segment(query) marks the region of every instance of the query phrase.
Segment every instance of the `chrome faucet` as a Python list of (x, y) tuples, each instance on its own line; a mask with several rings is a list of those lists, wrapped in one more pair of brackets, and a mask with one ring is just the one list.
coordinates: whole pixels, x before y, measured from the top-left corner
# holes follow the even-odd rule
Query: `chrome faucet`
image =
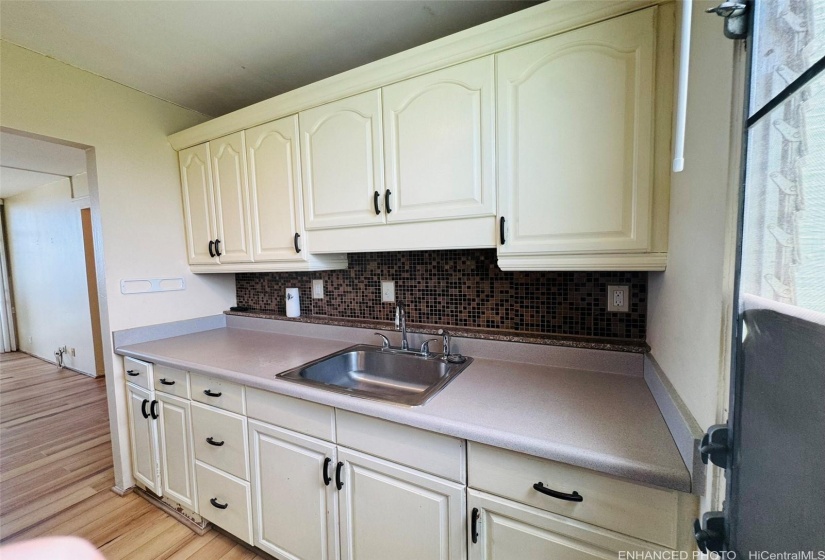
[(407, 336), (406, 319), (406, 308), (402, 301), (397, 302), (396, 315), (396, 324), (397, 328), (400, 328), (402, 335), (401, 350), (409, 350), (409, 345)]
[(451, 336), (449, 332), (445, 329), (439, 329), (437, 333), (443, 337), (443, 353), (444, 357), (450, 356), (451, 352)]

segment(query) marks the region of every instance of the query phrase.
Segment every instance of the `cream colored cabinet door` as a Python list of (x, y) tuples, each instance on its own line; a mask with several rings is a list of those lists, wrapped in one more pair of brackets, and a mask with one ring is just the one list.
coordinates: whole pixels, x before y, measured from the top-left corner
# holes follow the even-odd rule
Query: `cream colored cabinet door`
[(216, 225), (215, 251), (221, 263), (237, 263), (252, 262), (252, 249), (249, 210), (249, 196), (246, 171), (244, 133), (238, 132), (209, 142), (209, 152), (211, 157)]
[(189, 264), (217, 264), (218, 260), (213, 251), (216, 227), (215, 226), (214, 203), (212, 185), (212, 176), (210, 166), (209, 145), (205, 143), (182, 150), (178, 153), (181, 179), (183, 208), (188, 260)]
[(494, 187), (494, 61), (492, 55), (411, 79), (383, 88), (382, 95), (385, 156), (386, 196), (391, 211), (387, 215), (387, 222), (415, 221), (496, 215)]
[(470, 489), (468, 493), (468, 560), (608, 560), (617, 558), (620, 551), (664, 552), (668, 549), (528, 506)]
[(504, 221), (499, 254), (645, 252), (650, 248), (653, 169), (654, 57), (656, 8), (650, 8), (503, 52), (497, 55), (499, 212)]
[(297, 114), (245, 131), (252, 231), (252, 255), (255, 262), (272, 261), (304, 260), (305, 255), (301, 198), (301, 177), (298, 144), (299, 133)]
[(159, 431), (162, 483), (163, 495), (198, 513), (198, 505), (195, 489), (194, 462), (190, 404), (190, 400), (156, 392), (157, 403), (156, 409), (159, 417)]
[(336, 458), (335, 445), (291, 431), (250, 420), (249, 431), (252, 475), (253, 529), (254, 544), (270, 554), (285, 560), (317, 559), (322, 560), (338, 558), (337, 517), (337, 493), (334, 481)]
[(153, 406), (154, 392), (127, 382), (127, 410), (129, 425), (133, 476), (148, 489), (160, 496), (163, 496), (160, 477), (160, 459), (159, 455), (157, 423), (153, 416)]
[(381, 224), (385, 222), (383, 202), (383, 156), (381, 128), (381, 91), (374, 90), (304, 111), (299, 114), (301, 137), (305, 223), (306, 229)]
[(467, 558), (464, 527), (465, 513), (465, 491), (464, 486), (428, 474), (343, 448), (339, 447), (338, 461), (343, 462), (343, 485), (339, 499), (341, 526), (341, 557), (346, 560), (456, 560)]

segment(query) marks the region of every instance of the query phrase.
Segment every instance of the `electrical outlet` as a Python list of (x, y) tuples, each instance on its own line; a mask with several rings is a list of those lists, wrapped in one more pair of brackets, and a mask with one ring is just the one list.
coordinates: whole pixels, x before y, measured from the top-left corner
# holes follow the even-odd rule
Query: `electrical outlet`
[(394, 281), (388, 280), (390, 281), (381, 281), (381, 302), (395, 302), (395, 288)]
[(323, 279), (312, 279), (312, 297), (315, 299), (324, 299), (324, 290)]
[(607, 286), (607, 312), (629, 312), (629, 301), (630, 297), (629, 286)]

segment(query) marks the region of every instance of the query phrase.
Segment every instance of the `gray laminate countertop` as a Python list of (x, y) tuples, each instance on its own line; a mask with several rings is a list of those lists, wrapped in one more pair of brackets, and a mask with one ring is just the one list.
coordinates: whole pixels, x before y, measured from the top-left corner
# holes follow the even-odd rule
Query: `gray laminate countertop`
[(643, 377), (475, 357), (473, 363), (425, 405), (412, 408), (350, 396), (275, 378), (279, 373), (350, 346), (355, 343), (235, 328), (219, 328), (198, 333), (118, 347), (116, 352), (159, 364), (212, 375), (242, 384), (444, 434), (554, 460), (649, 484), (687, 492), (691, 492), (691, 477)]

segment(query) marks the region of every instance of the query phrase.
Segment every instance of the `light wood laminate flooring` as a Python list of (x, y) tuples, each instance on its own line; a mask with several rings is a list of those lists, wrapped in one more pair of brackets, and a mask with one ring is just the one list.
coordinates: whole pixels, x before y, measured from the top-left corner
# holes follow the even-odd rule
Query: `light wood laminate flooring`
[(264, 560), (261, 556), (213, 529), (201, 537), (133, 492), (121, 497), (110, 490), (114, 484), (112, 456), (104, 378), (93, 379), (21, 353), (0, 354), (0, 544), (44, 536), (73, 535), (86, 539), (98, 547), (108, 560), (143, 559)]

